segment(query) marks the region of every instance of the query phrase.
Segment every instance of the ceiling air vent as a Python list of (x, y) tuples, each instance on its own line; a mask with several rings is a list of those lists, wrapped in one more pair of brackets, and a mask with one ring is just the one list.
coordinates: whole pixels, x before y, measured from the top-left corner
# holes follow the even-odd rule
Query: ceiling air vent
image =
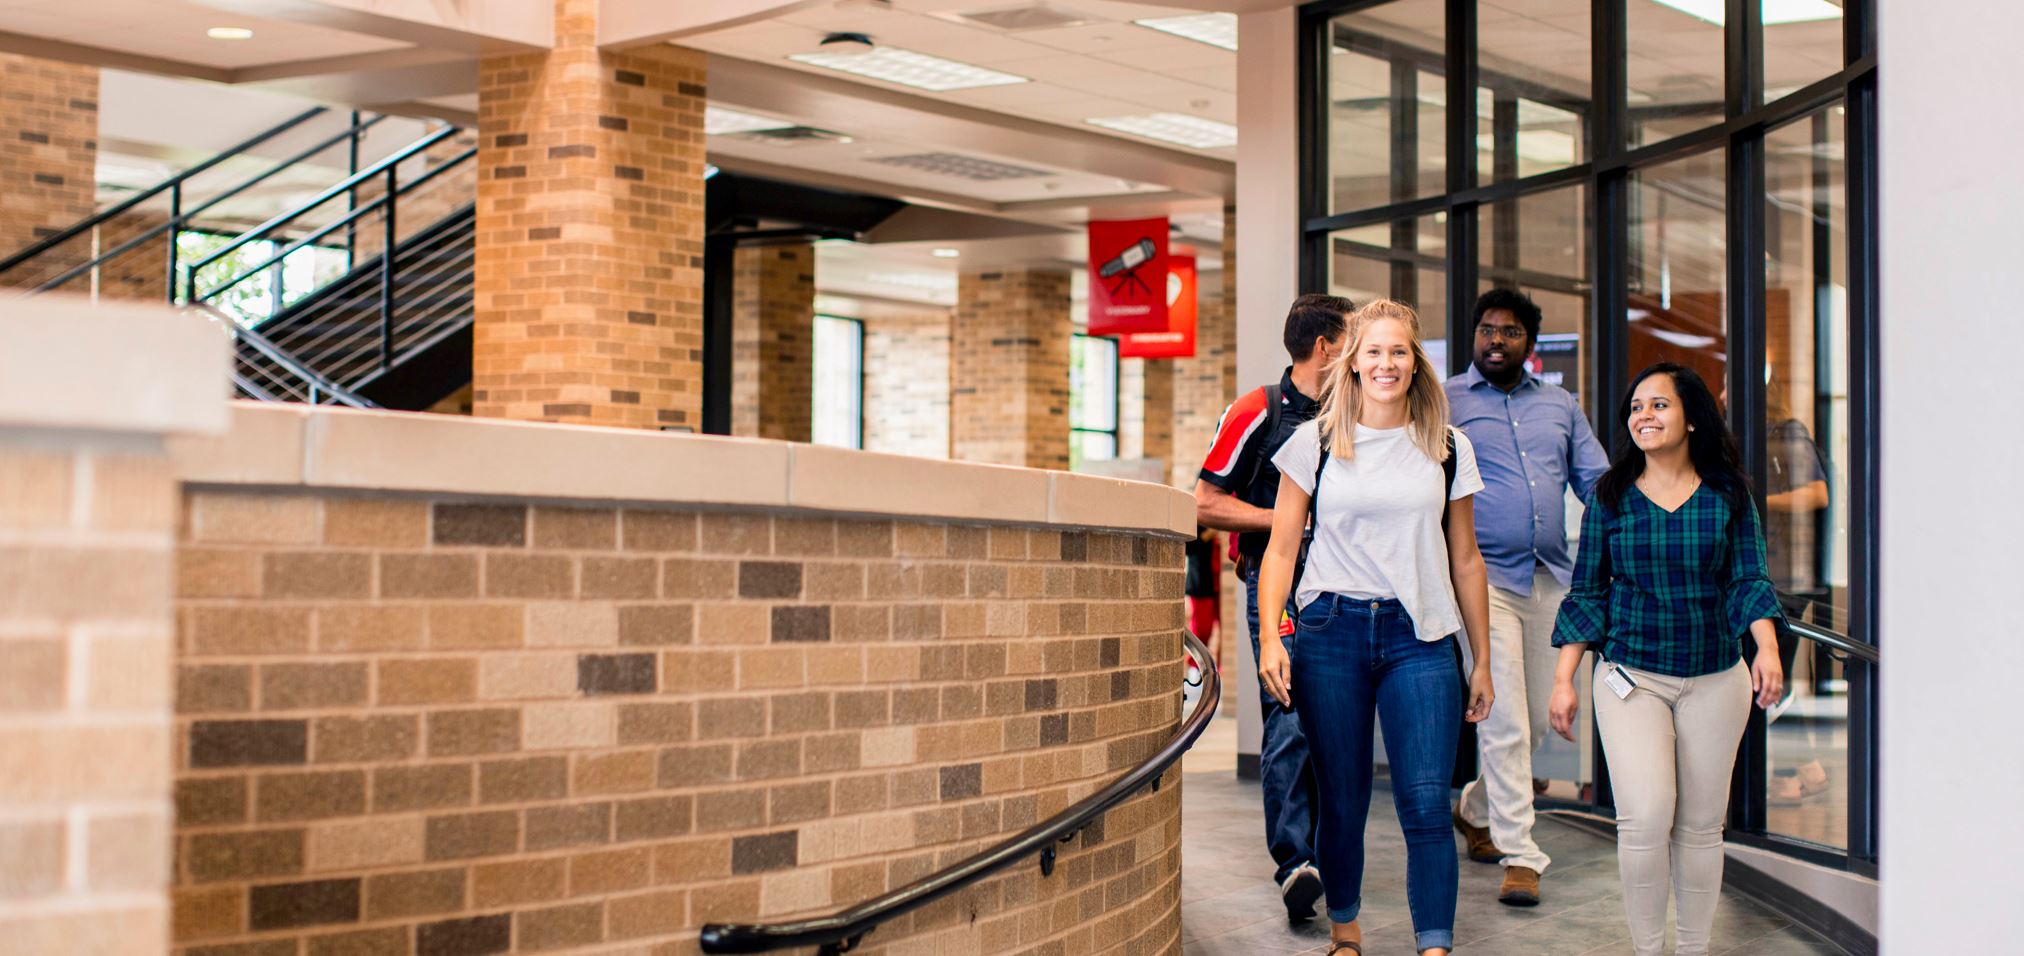
[(873, 158), (872, 162), (939, 175), (956, 177), (978, 182), (986, 182), (1050, 176), (1049, 172), (946, 152), (936, 152)]
[(989, 27), (1007, 32), (1018, 32), (1079, 26), (1092, 22), (1092, 18), (1053, 7), (1045, 3), (1030, 3), (1014, 6), (950, 14), (949, 19)]
[(783, 147), (792, 147), (831, 143), (843, 144), (852, 142), (852, 138), (845, 134), (807, 126), (788, 126), (779, 128), (756, 130), (733, 134), (733, 138), (748, 140)]

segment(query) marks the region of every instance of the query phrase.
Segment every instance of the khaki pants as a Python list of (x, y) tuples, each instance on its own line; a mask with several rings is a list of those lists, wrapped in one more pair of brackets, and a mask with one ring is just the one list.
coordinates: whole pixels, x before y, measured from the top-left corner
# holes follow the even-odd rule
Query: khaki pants
[(1527, 867), (1543, 874), (1551, 860), (1532, 838), (1534, 822), (1532, 755), (1549, 730), (1548, 709), (1559, 652), (1551, 646), (1551, 635), (1566, 589), (1544, 568), (1536, 568), (1531, 593), (1528, 597), (1496, 587), (1489, 588), (1489, 646), (1495, 699), (1489, 716), (1477, 726), (1480, 776), (1463, 789), (1458, 810), (1465, 822), (1489, 828), (1494, 845), (1505, 853), (1502, 865)]
[(1639, 686), (1621, 701), (1601, 680), (1609, 665), (1596, 665), (1593, 699), (1616, 802), (1620, 874), (1633, 947), (1638, 956), (1657, 956), (1663, 952), (1668, 896), (1677, 896), (1677, 956), (1705, 955), (1722, 882), (1724, 854), (1722, 833), (1729, 802), (1731, 776), (1741, 737), (1750, 714), (1751, 680), (1747, 666), (1740, 662), (1722, 672), (1693, 678), (1677, 678), (1625, 667)]

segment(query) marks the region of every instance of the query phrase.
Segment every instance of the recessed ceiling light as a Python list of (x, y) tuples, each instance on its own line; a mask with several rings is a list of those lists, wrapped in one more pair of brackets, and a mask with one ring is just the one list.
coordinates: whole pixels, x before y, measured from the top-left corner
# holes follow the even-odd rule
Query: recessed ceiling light
[(1028, 78), (898, 48), (881, 46), (863, 53), (842, 53), (822, 52), (790, 55), (789, 60), (897, 84), (937, 92), (1029, 82)]
[(712, 105), (706, 105), (705, 116), (705, 131), (707, 135), (729, 134), (788, 128), (796, 125), (790, 122), (768, 118)]
[(248, 40), (254, 36), (252, 29), (241, 27), (212, 27), (207, 30), (207, 36), (213, 39), (224, 40)]
[(1229, 124), (1185, 114), (1173, 113), (1156, 113), (1147, 115), (1086, 119), (1087, 123), (1111, 130), (1194, 148), (1205, 149), (1232, 146), (1237, 143), (1238, 128)]
[(952, 248), (936, 248), (932, 250), (932, 255), (937, 258), (956, 258), (960, 256), (960, 250)]
[[(1825, 0), (1762, 0), (1762, 23), (1772, 26), (1841, 18), (1841, 8)], [(1726, 0), (1653, 0), (1659, 4), (1690, 15), (1719, 27), (1725, 23)]]
[(1135, 20), (1135, 24), (1232, 51), (1238, 50), (1238, 21), (1235, 14), (1224, 12), (1185, 15)]

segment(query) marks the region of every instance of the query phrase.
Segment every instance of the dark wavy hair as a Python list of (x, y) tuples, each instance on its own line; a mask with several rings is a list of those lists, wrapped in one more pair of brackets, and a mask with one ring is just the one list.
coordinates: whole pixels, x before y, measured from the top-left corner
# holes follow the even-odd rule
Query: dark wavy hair
[[(1654, 375), (1667, 375), (1673, 380), (1687, 424), (1692, 428), (1688, 435), (1688, 455), (1702, 481), (1737, 507), (1753, 504), (1738, 447), (1727, 426), (1715, 398), (1703, 379), (1690, 368), (1666, 361), (1645, 368), (1631, 382), (1620, 403), (1616, 422), (1627, 425), (1631, 412), (1631, 400), (1639, 385)], [(1609, 470), (1598, 481), (1594, 495), (1612, 511), (1620, 509), (1624, 497), (1645, 469), (1646, 457), (1626, 429), (1613, 456)]]

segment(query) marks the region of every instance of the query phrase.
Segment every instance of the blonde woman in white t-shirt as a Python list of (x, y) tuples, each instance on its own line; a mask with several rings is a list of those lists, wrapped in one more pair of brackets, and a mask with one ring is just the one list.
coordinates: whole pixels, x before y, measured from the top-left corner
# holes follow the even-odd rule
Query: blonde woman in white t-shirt
[[(1452, 948), (1458, 872), (1447, 803), (1461, 721), (1487, 717), (1493, 696), (1489, 665), (1487, 577), (1475, 538), (1471, 496), (1483, 487), (1468, 438), (1448, 425), (1447, 400), (1419, 342), (1418, 316), (1399, 302), (1378, 299), (1349, 316), (1347, 348), (1327, 370), (1319, 415), (1293, 435), (1273, 458), (1282, 475), (1270, 540), (1259, 573), (1260, 674), (1270, 693), (1297, 713), (1311, 750), (1320, 814), (1318, 857), (1331, 923), (1331, 956), (1362, 955), (1359, 914), (1364, 834), (1373, 774), (1373, 716), (1380, 716), (1395, 801), (1408, 850), (1407, 886), (1418, 952), (1443, 956)], [(1312, 503), (1315, 527), (1296, 595), (1298, 624), (1282, 637), (1281, 612), (1293, 583)], [(1475, 667), (1464, 685), (1454, 635), (1466, 631)]]

